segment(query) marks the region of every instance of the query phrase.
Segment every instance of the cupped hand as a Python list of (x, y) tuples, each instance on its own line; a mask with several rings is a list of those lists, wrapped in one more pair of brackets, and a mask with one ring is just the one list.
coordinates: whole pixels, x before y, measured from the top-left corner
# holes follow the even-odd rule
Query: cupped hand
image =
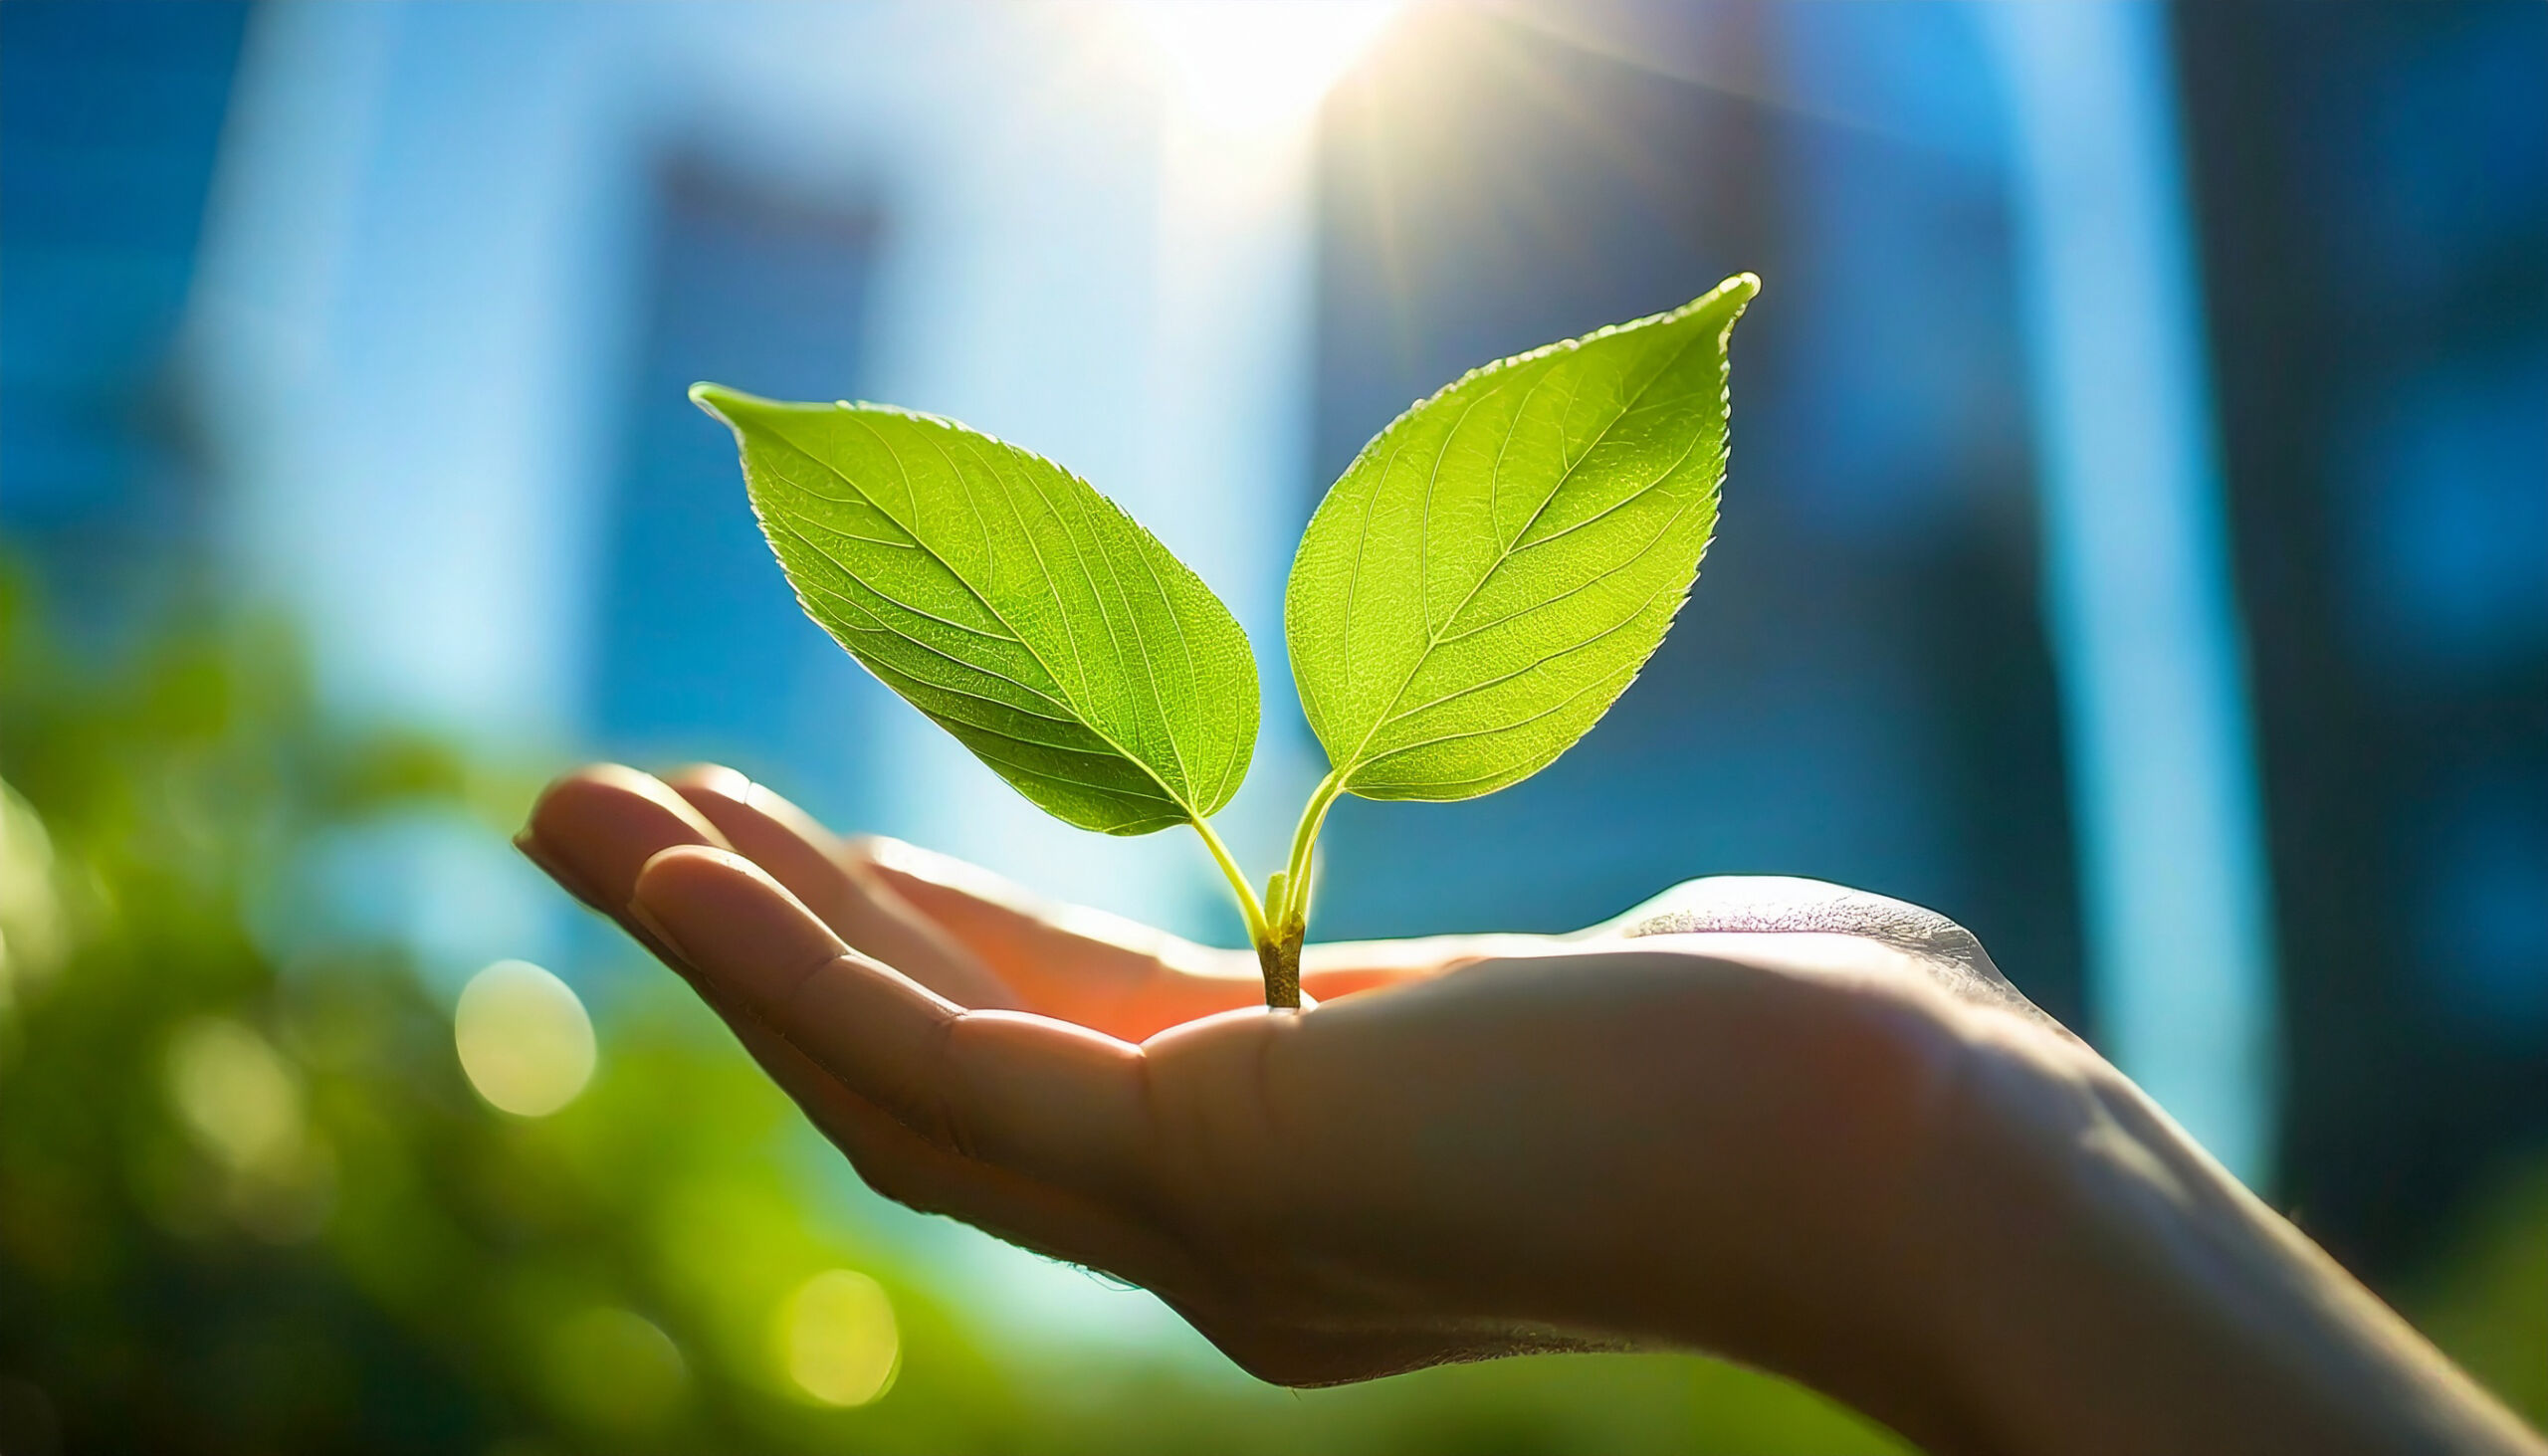
[(1307, 1010), (1264, 1010), (1252, 958), (1032, 897), (974, 868), (890, 841), (843, 841), (732, 770), (699, 767), (664, 779), (597, 765), (552, 784), (518, 842), (529, 856), (681, 972), (874, 1186), (893, 1198), (1149, 1287), (1251, 1372), (1289, 1384), (1330, 1383), (1519, 1351), (1646, 1346), (1711, 1350), (1804, 1379), (1940, 1451), (2543, 1451), (2532, 1437), (2308, 1241), (2230, 1177), (2132, 1084), (2012, 989), (1970, 935), (1934, 913), (1809, 881), (1694, 880), (1605, 925), (1567, 936), (1495, 936), (1312, 946), (1303, 963)]
[(725, 768), (697, 768), (663, 779), (604, 765), (569, 775), (543, 794), (520, 843), (529, 856), (682, 972), (872, 1184), (889, 1196), (1153, 1289), (1246, 1368), (1274, 1381), (1309, 1385), (1529, 1349), (1655, 1344), (1708, 1347), (1811, 1377), (1837, 1328), (1870, 1339), (1888, 1207), (1905, 1195), (1952, 1072), (1951, 1008), (2037, 1017), (1951, 922), (1897, 903), (1801, 880), (1701, 880), (1578, 936), (1452, 937), (1312, 947), (1304, 967), (1310, 1010), (1266, 1012), (1250, 954), (1209, 948), (1093, 912), (1044, 904), (974, 868), (894, 842), (838, 840), (785, 801)]

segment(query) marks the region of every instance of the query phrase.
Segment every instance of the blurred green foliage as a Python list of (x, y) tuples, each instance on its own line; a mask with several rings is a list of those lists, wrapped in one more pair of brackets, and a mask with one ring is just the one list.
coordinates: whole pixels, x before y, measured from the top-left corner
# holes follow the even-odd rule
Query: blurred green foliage
[[(1558, 1356), (1438, 1371), (1340, 1390), (1296, 1393), (1258, 1385), (1195, 1350), (1033, 1349), (934, 1262), (918, 1215), (842, 1194), (840, 1166), (724, 1032), (671, 978), (629, 968), (596, 1007), (599, 1070), (578, 1098), (538, 1120), (499, 1113), (473, 1093), (455, 1050), (451, 1007), (395, 934), (304, 935), (327, 909), (284, 888), (315, 850), (376, 825), (427, 819), (500, 843), (534, 788), (414, 733), (334, 725), (314, 701), (288, 635), (206, 612), (187, 613), (120, 646), (71, 649), (44, 629), (21, 577), (0, 577), (0, 1452), (172, 1453), (962, 1452), (1843, 1452), (1899, 1449), (1887, 1437), (1796, 1387), (1709, 1361), (1663, 1356)], [(890, 1304), (899, 1362), (883, 1395), (853, 1409), (821, 1406), (791, 1376), (786, 1321), (807, 1281), (830, 1270), (853, 1318), (880, 1286)]]

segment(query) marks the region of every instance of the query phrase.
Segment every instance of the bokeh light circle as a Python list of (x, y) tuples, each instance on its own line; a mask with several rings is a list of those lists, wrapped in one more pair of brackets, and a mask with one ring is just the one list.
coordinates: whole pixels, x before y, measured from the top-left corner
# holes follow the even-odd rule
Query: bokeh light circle
[(900, 1332), (889, 1297), (874, 1279), (853, 1271), (836, 1269), (817, 1274), (804, 1284), (780, 1308), (776, 1332), (779, 1357), (788, 1376), (804, 1394), (823, 1404), (846, 1408), (870, 1403), (888, 1392), (900, 1367)]
[(457, 1054), (470, 1083), (486, 1101), (502, 1111), (524, 1117), (545, 1117), (570, 1103), (588, 1083), (596, 1062), (596, 1043), (590, 1019), (575, 992), (551, 972), (524, 960), (499, 960), (479, 971), (462, 991), (454, 1021)]
[(167, 1069), (169, 1094), (187, 1130), (205, 1149), (236, 1170), (271, 1170), (289, 1161), (303, 1145), (304, 1120), (301, 1085), (289, 1064), (266, 1038), (244, 1024), (227, 1018), (203, 1017), (181, 1026), (170, 1044)]

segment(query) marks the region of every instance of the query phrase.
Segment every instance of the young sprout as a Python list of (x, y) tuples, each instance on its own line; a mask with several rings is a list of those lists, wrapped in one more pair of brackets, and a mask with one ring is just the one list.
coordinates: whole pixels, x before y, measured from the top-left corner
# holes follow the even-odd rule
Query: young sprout
[(1259, 958), (1269, 1007), (1297, 1007), (1316, 837), (1337, 798), (1454, 800), (1492, 793), (1544, 768), (1590, 730), (1657, 648), (1689, 591), (1713, 531), (1727, 455), (1729, 335), (1760, 281), (1744, 273), (1681, 308), (1485, 365), (1409, 408), (1365, 446), (1313, 516), (1285, 592), (1285, 637), (1301, 704), (1331, 765), (1303, 811), (1286, 861), (1258, 894), (1209, 823), (1243, 782), (1259, 727), (1259, 690), (1251, 647), (1232, 614), (1192, 571), (1112, 502), (1053, 462), (943, 418), (874, 403), (780, 403), (704, 382), (690, 396), (736, 432), (752, 507), (803, 608), (861, 663), (1039, 806), (1078, 827), (1124, 836), (1190, 824), (1231, 886)]

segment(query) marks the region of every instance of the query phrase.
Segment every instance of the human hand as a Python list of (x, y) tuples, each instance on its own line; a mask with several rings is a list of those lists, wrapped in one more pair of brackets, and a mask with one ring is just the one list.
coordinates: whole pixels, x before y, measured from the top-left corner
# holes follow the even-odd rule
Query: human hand
[(1864, 1331), (1875, 1274), (1858, 1261), (1919, 1152), (1949, 1047), (1933, 1016), (1942, 999), (2031, 1014), (1967, 934), (1913, 907), (1801, 881), (1701, 881), (1576, 936), (1477, 936), (1311, 947), (1303, 980), (1317, 1007), (1293, 1016), (1262, 1011), (1253, 959), (1031, 898), (961, 864), (889, 842), (844, 843), (731, 770), (695, 769), (664, 782), (608, 766), (564, 778), (539, 801), (522, 845), (562, 883), (679, 967), (880, 1191), (1152, 1288), (1252, 1372), (1288, 1383), (1324, 1383), (1534, 1348), (1694, 1343), (1808, 1375), (1818, 1372), (1824, 1319)]
[[(1270, 1380), (1315, 1385), (1526, 1350), (1649, 1346), (1708, 1349), (1805, 1379), (1938, 1448), (2001, 1449), (2076, 1408), (2078, 1372), (2025, 1344), (2029, 1303), (2070, 1296), (2120, 1329), (2203, 1317), (2155, 1297), (2184, 1281), (2165, 1261), (2171, 1230), (2106, 1217), (2114, 1158), (2075, 1152), (2112, 1134), (2140, 1184), (2191, 1197), (2281, 1285), (2292, 1255), (2255, 1205), (2110, 1069), (2012, 990), (1970, 936), (1927, 911), (1805, 881), (1697, 880), (1609, 924), (1570, 936), (1478, 936), (1313, 947), (1303, 963), (1309, 1010), (1265, 1012), (1251, 958), (1029, 897), (970, 867), (891, 842), (844, 843), (731, 770), (697, 768), (666, 781), (600, 766), (552, 785), (521, 838), (525, 852), (680, 970), (880, 1192), (1151, 1288), (1246, 1368)], [(2236, 1332), (2144, 1362), (2196, 1382)], [(1991, 1247), (2050, 1229), (2055, 1254), (2029, 1262)]]

